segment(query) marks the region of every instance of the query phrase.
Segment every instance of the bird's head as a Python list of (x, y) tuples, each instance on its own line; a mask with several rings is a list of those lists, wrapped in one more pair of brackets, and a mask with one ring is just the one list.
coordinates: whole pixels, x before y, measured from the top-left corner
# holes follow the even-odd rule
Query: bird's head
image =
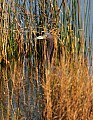
[(43, 34), (45, 35), (38, 36), (37, 39), (40, 40), (46, 39), (48, 36), (47, 34)]

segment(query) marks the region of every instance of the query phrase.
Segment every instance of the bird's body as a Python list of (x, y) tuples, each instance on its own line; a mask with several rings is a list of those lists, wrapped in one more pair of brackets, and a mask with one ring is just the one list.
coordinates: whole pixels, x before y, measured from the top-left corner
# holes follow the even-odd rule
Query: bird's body
[(40, 39), (45, 40), (46, 40), (47, 46), (46, 45), (47, 58), (48, 61), (51, 61), (51, 57), (53, 52), (54, 44), (54, 39), (53, 35), (47, 32), (44, 32), (46, 33), (42, 36), (39, 36), (36, 38), (42, 40)]
[(54, 38), (52, 34), (48, 33), (46, 33), (47, 37), (46, 36), (47, 46), (47, 59), (50, 60), (51, 60), (51, 56), (53, 51), (54, 45)]

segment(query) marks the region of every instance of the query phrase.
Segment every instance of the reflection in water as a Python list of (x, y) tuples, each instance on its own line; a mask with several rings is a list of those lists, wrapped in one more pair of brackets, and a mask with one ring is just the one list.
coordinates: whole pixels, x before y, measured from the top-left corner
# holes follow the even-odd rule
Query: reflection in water
[[(46, 64), (43, 64), (47, 62), (46, 61), (43, 54), (45, 53), (41, 51), (44, 51), (45, 47), (43, 44), (41, 50), (39, 50), (40, 54), (38, 53), (37, 52), (37, 51), (32, 54), (31, 57), (26, 58), (28, 57), (25, 54), (21, 57), (24, 57), (17, 60), (18, 61), (12, 60), (11, 59), (11, 63), (8, 65), (2, 68), (2, 72), (0, 84), (0, 97), (1, 101), (0, 114), (2, 120), (5, 119), (22, 119), (31, 120), (31, 119), (35, 120), (44, 119), (43, 113), (44, 107), (44, 105), (43, 88), (42, 86), (46, 78), (45, 76), (45, 72)], [(41, 53), (42, 54), (42, 58), (41, 55)], [(40, 42), (39, 44), (41, 44)], [(41, 57), (41, 60), (40, 58)]]

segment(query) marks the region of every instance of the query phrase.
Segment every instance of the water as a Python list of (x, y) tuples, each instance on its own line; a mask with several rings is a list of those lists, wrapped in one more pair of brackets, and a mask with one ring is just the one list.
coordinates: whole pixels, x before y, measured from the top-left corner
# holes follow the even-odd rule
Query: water
[[(1, 83), (1, 90), (0, 94), (1, 98), (1, 103), (0, 112), (1, 120), (4, 119), (14, 119), (33, 120), (41, 120), (43, 116), (44, 104), (43, 94), (43, 90), (42, 85), (43, 79), (41, 79), (41, 77), (43, 78), (43, 74), (41, 74), (41, 69), (42, 71), (41, 65), (39, 66), (32, 65), (32, 62), (30, 58), (27, 58), (24, 56), (23, 60), (18, 62), (19, 61), (12, 61), (10, 65), (4, 68), (2, 68), (2, 72)], [(14, 65), (14, 66), (12, 65), (13, 63)], [(38, 75), (39, 73), (39, 77)]]

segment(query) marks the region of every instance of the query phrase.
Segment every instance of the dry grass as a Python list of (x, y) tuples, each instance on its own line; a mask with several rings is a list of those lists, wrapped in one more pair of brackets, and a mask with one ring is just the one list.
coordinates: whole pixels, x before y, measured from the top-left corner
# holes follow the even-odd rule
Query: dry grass
[(47, 76), (47, 78), (46, 82), (44, 86), (44, 90), (45, 96), (46, 101), (44, 114), (45, 114), (47, 120), (92, 120), (93, 118), (93, 85), (92, 78), (89, 77), (88, 72), (88, 68), (82, 60), (78, 60), (80, 61), (72, 62), (65, 64), (64, 64), (63, 60), (62, 63), (60, 66), (52, 66), (50, 70), (50, 72)]

